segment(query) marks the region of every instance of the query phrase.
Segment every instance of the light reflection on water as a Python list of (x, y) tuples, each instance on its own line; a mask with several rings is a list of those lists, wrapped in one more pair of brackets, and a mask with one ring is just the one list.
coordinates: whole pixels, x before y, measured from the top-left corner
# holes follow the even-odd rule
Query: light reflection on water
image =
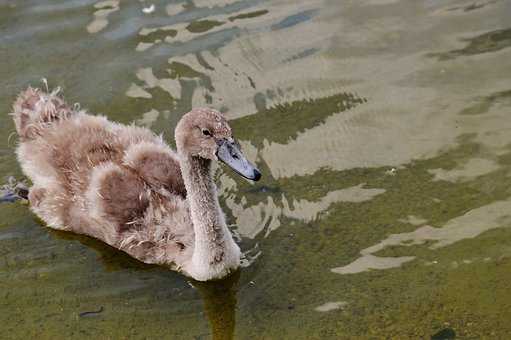
[[(58, 3), (47, 1), (0, 1), (1, 106), (5, 114), (18, 91), (46, 76), (52, 85), (62, 85), (67, 99), (118, 121), (149, 127), (172, 143), (173, 130), (182, 113), (195, 106), (209, 106), (225, 111), (248, 157), (264, 171), (264, 181), (251, 185), (220, 167), (217, 173), (223, 207), (245, 253), (244, 268), (237, 276), (212, 284), (193, 283), (163, 268), (145, 266), (94, 240), (45, 230), (22, 205), (0, 205), (0, 328), (3, 337), (86, 338), (318, 338), (375, 337), (426, 338), (447, 328), (462, 337), (503, 336), (510, 333), (511, 296), (505, 283), (511, 279), (510, 189), (511, 141), (510, 98), (511, 40), (509, 24), (510, 0), (482, 1), (470, 5), (462, 1), (424, 2), (373, 0), (341, 3), (329, 0), (268, 2), (227, 0), (147, 1), (136, 2), (75, 0)], [(14, 130), (9, 116), (0, 114), (0, 176), (21, 175), (7, 137)], [(78, 313), (104, 307), (104, 312), (82, 319)]]

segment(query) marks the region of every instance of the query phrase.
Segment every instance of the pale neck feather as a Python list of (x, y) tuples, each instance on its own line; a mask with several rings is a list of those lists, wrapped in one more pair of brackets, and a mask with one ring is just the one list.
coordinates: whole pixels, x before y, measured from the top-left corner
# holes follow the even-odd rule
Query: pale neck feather
[(192, 256), (192, 267), (201, 274), (194, 274), (194, 276), (209, 276), (202, 278), (207, 279), (214, 278), (220, 275), (225, 275), (226, 270), (237, 268), (239, 264), (239, 249), (233, 240), (231, 234), (226, 225), (225, 219), (219, 204), (216, 188), (212, 178), (211, 161), (198, 157), (180, 154), (182, 173), (187, 193), (187, 199), (189, 203), (191, 219), (195, 234), (194, 252)]

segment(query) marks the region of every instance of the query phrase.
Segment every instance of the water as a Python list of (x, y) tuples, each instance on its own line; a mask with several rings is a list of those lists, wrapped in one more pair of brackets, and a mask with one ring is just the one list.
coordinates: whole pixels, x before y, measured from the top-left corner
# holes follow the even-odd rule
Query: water
[[(148, 126), (173, 144), (173, 130), (181, 115), (192, 107), (208, 105), (226, 112), (246, 154), (263, 170), (263, 181), (252, 185), (222, 167), (217, 173), (222, 205), (247, 257), (239, 274), (219, 283), (200, 284), (158, 267), (144, 265), (93, 239), (48, 230), (21, 204), (0, 204), (0, 338), (9, 339), (42, 338), (185, 339), (436, 338), (506, 338), (511, 332), (511, 188), (511, 24), (511, 0), (458, 1), (424, 1), (392, 0), (334, 1), (191, 0), (187, 1), (0, 1), (0, 112), (0, 177), (22, 176), (13, 153), (16, 138), (7, 138), (15, 129), (7, 113), (17, 93), (29, 84), (41, 86), (41, 78), (46, 76), (51, 87), (61, 86), (68, 101), (121, 122)], [(155, 4), (152, 14), (142, 11)]]

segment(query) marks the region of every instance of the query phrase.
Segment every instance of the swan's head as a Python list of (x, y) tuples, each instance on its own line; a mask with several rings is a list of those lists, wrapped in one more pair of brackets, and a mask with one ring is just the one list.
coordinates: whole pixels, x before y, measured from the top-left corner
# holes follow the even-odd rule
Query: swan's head
[(261, 173), (254, 165), (247, 160), (241, 151), (238, 143), (234, 140), (231, 129), (223, 114), (215, 110), (207, 108), (199, 108), (191, 111), (183, 116), (177, 126), (175, 133), (177, 147), (180, 153), (211, 160), (220, 160), (230, 167), (239, 174), (244, 177), (252, 180), (257, 181), (261, 178)]

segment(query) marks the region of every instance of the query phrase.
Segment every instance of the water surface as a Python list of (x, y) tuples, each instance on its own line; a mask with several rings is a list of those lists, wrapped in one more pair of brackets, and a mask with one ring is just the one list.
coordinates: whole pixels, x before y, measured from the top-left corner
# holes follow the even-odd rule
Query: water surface
[(511, 124), (511, 0), (453, 1), (363, 0), (265, 1), (261, 0), (107, 1), (0, 1), (0, 164), (0, 177), (22, 176), (14, 155), (13, 123), (7, 114), (17, 93), (30, 84), (42, 87), (41, 78), (46, 77), (50, 87), (61, 86), (67, 99), (114, 120), (149, 127), (173, 144), (173, 131), (179, 118), (194, 106), (210, 106), (225, 112), (246, 154), (263, 170), (263, 180), (253, 185), (221, 166), (216, 173), (223, 208), (245, 254), (244, 267), (237, 275), (213, 284), (196, 283), (163, 268), (144, 265), (93, 239), (48, 230), (21, 204), (0, 204), (0, 338), (226, 339), (432, 338), (506, 338), (511, 332)]

